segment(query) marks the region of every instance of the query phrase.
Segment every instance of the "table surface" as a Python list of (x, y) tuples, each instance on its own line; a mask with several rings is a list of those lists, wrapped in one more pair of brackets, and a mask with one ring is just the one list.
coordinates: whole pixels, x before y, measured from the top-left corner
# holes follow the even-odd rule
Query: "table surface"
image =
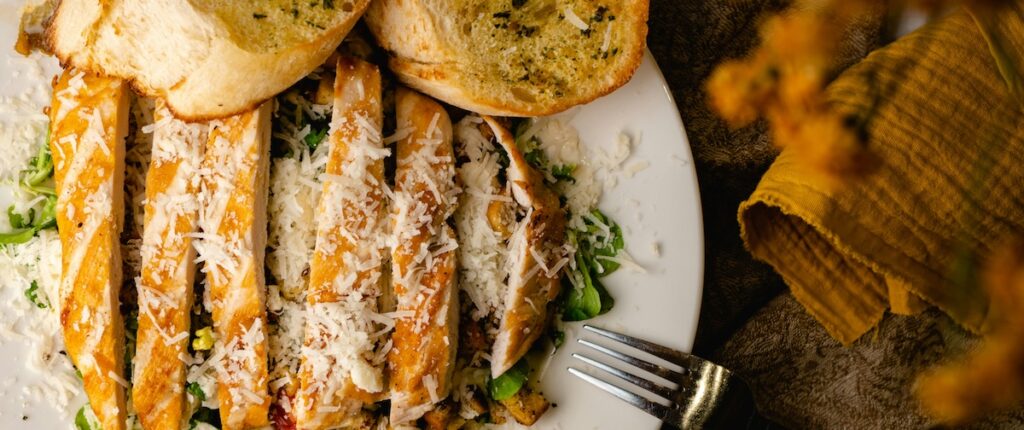
[[(702, 84), (717, 63), (725, 59), (742, 57), (756, 42), (758, 18), (789, 7), (789, 0), (651, 0), (648, 43), (668, 81), (686, 124), (701, 188), (706, 244), (704, 295), (694, 352), (731, 368), (751, 384), (763, 412), (791, 428), (925, 428), (931, 425), (918, 411), (910, 390), (916, 375), (936, 363), (963, 352), (976, 341), (942, 314), (932, 310), (916, 317), (888, 316), (878, 328), (848, 348), (829, 337), (789, 294), (781, 278), (768, 266), (754, 260), (743, 248), (736, 216), (738, 204), (749, 196), (776, 154), (762, 123), (733, 131), (708, 110)], [(878, 45), (878, 20), (867, 20), (850, 33), (840, 52), (841, 64), (853, 64)], [(1024, 428), (1024, 407), (977, 422), (971, 428)]]

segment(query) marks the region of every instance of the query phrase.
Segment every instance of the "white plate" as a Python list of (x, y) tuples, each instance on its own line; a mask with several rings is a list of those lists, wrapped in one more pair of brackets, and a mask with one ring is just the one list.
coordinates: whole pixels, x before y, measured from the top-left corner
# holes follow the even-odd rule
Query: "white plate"
[[(581, 141), (588, 145), (610, 147), (621, 131), (633, 137), (633, 151), (625, 166), (650, 164), (631, 177), (622, 174), (616, 186), (605, 192), (600, 208), (623, 226), (628, 252), (647, 270), (644, 274), (623, 269), (603, 280), (616, 301), (616, 307), (610, 312), (589, 322), (597, 325), (635, 335), (686, 351), (691, 348), (696, 330), (702, 289), (703, 263), (703, 233), (698, 187), (687, 136), (666, 83), (651, 55), (647, 53), (637, 73), (627, 85), (610, 95), (573, 111), (569, 122), (579, 130)], [(572, 376), (565, 369), (570, 366), (601, 374), (571, 357), (572, 352), (586, 352), (574, 341), (578, 337), (595, 338), (582, 332), (580, 323), (567, 324), (566, 344), (556, 352), (542, 378), (541, 387), (545, 395), (556, 404), (537, 425), (537, 429), (657, 429), (659, 424), (657, 420)], [(39, 378), (26, 370), (24, 364), (26, 343), (15, 340), (0, 345), (0, 428), (70, 428), (73, 417), (57, 413), (46, 404), (34, 404), (29, 396), (22, 395), (23, 388)], [(13, 75), (31, 60), (22, 59), (11, 50), (17, 30), (17, 0), (0, 0), (0, 49), (2, 53), (0, 95), (15, 95), (27, 89)]]
[[(703, 232), (699, 193), (688, 140), (681, 119), (666, 82), (649, 51), (630, 83), (615, 92), (578, 109), (570, 122), (578, 130), (583, 144), (608, 146), (623, 131), (634, 138), (633, 153), (624, 165), (647, 162), (650, 166), (631, 177), (621, 176), (617, 186), (604, 193), (600, 208), (622, 226), (628, 252), (647, 272), (637, 273), (622, 269), (602, 280), (617, 303), (610, 313), (586, 322), (686, 351), (692, 347), (698, 321), (703, 279)], [(578, 352), (611, 364), (618, 364), (577, 344), (574, 340), (581, 337), (609, 345), (582, 329), (582, 323), (571, 323), (567, 325), (566, 342), (557, 352), (541, 381), (543, 392), (557, 407), (550, 410), (537, 425), (537, 429), (658, 429), (658, 420), (569, 374), (566, 369), (572, 366), (615, 382), (614, 377), (601, 373), (570, 356)]]

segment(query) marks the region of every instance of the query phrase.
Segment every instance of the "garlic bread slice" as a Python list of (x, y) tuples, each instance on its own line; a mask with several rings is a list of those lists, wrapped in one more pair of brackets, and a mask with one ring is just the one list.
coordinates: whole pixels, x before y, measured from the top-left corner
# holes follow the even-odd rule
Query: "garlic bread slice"
[(484, 1), (458, 0), (377, 0), (370, 5), (365, 20), (381, 46), (391, 54), (389, 65), (403, 83), (455, 106), (480, 114), (511, 116), (542, 116), (556, 113), (607, 94), (628, 82), (643, 58), (647, 32), (648, 0), (613, 0), (591, 1), (574, 0)]
[(61, 0), (49, 21), (45, 36), (51, 51), (65, 64), (130, 80), (136, 89), (149, 96), (166, 98), (169, 108), (179, 117), (191, 120), (222, 118), (257, 108), (263, 102), (292, 85), (324, 63), (360, 18), (370, 0), (322, 0), (300, 1), (266, 0), (244, 1), (136, 0)]

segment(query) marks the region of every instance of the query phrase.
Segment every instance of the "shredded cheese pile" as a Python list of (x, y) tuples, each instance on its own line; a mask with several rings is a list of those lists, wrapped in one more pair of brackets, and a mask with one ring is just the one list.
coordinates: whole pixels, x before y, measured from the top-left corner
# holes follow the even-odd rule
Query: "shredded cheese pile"
[[(60, 325), (59, 290), (61, 275), (61, 244), (56, 231), (46, 230), (22, 245), (0, 247), (0, 303), (3, 307), (0, 317), (0, 349), (24, 351), (26, 367), (32, 372), (0, 381), (3, 395), (23, 405), (44, 404), (51, 406), (59, 415), (71, 418), (80, 405), (82, 388), (64, 348)], [(8, 77), (19, 81), (20, 92), (16, 95), (0, 97), (0, 140), (3, 144), (3, 155), (0, 159), (0, 204), (0, 232), (9, 231), (10, 223), (6, 211), (7, 205), (13, 205), (16, 212), (25, 214), (31, 209), (40, 214), (45, 199), (41, 196), (32, 197), (17, 186), (21, 171), (46, 143), (49, 121), (42, 109), (50, 103), (52, 89), (49, 80), (59, 69), (52, 58), (34, 54), (30, 57), (7, 57), (5, 66), (10, 73)], [(35, 293), (39, 302), (47, 304), (42, 310), (27, 299), (26, 292), (34, 282), (37, 287)], [(19, 392), (9, 392), (12, 386), (21, 387)]]
[(473, 318), (479, 320), (491, 314), (500, 314), (503, 308), (506, 287), (504, 269), (509, 251), (504, 245), (504, 239), (490, 224), (488, 214), (492, 207), (501, 208), (492, 204), (513, 204), (507, 188), (501, 190), (496, 177), (500, 169), (499, 156), (493, 144), (481, 132), (482, 119), (475, 116), (467, 116), (455, 126), (454, 135), (459, 154), (467, 159), (457, 170), (464, 189), (462, 200), (455, 214), (456, 227), (461, 245), (458, 252), (460, 289), (465, 292), (474, 305), (472, 313)]
[[(282, 130), (272, 136), (286, 143), (290, 155), (271, 159), (270, 192), (268, 203), (268, 235), (266, 264), (277, 285), (268, 285), (268, 311), (277, 322), (269, 327), (268, 335), (270, 370), (270, 390), (275, 393), (284, 389), (286, 395), (278, 396), (278, 404), (285, 412), (292, 413), (293, 406), (289, 400), (298, 388), (297, 377), (300, 365), (305, 323), (305, 297), (309, 272), (309, 264), (314, 249), (316, 237), (315, 213), (322, 189), (321, 176), (328, 161), (329, 146), (323, 143), (312, 152), (303, 141), (312, 131), (309, 125), (297, 126), (293, 118), (279, 111), (278, 105), (274, 120)], [(295, 93), (285, 93), (284, 97), (312, 118), (323, 119), (331, 112), (332, 105), (317, 105)]]

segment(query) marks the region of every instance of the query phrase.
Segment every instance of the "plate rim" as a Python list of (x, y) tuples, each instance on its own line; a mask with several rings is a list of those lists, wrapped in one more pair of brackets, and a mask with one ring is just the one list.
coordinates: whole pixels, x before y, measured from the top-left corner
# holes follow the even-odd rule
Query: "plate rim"
[(698, 265), (701, 269), (697, 276), (697, 282), (699, 286), (696, 291), (696, 309), (692, 316), (692, 331), (687, 349), (691, 352), (696, 341), (701, 311), (703, 307), (703, 300), (706, 270), (706, 234), (704, 226), (703, 200), (701, 194), (699, 178), (690, 138), (682, 118), (680, 107), (676, 101), (669, 84), (660, 66), (649, 47), (645, 47), (645, 56), (651, 61), (665, 95), (675, 110), (674, 120), (685, 140), (684, 146), (690, 161), (687, 167), (692, 179), (697, 215), (696, 219), (699, 245), (699, 251), (697, 257)]
[[(677, 168), (689, 170), (686, 174), (692, 181), (693, 201), (686, 203), (694, 205), (695, 217), (693, 228), (695, 242), (693, 246), (695, 251), (693, 256), (694, 262), (699, 269), (691, 281), (696, 281), (696, 285), (692, 294), (686, 294), (695, 300), (695, 304), (692, 314), (687, 317), (690, 322), (691, 330), (687, 333), (686, 350), (692, 351), (696, 338), (701, 310), (703, 306), (704, 285), (706, 272), (706, 237), (703, 208), (699, 179), (693, 153), (691, 141), (681, 114), (681, 110), (673, 95), (671, 88), (659, 64), (651, 51), (645, 47), (643, 59), (651, 62), (657, 80), (656, 85), (663, 93), (673, 110), (671, 125), (666, 121), (666, 126), (672, 126), (679, 130), (683, 141), (671, 145), (682, 145), (682, 154), (688, 157), (688, 163)], [(20, 368), (13, 371), (15, 373), (25, 370)], [(63, 422), (66, 418), (61, 416), (58, 421)], [(58, 411), (54, 408), (53, 414), (58, 416)], [(643, 65), (637, 65), (638, 70)], [(38, 420), (35, 424), (42, 424)]]

